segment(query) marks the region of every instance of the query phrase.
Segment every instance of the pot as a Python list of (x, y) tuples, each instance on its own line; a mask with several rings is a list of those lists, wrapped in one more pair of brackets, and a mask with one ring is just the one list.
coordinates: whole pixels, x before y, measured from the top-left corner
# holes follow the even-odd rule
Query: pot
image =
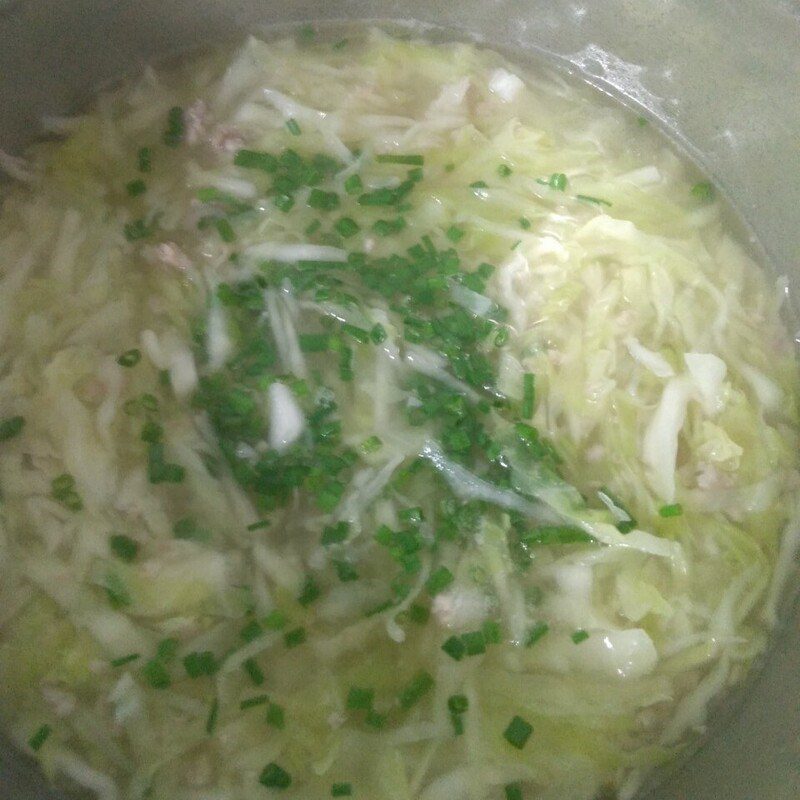
[[(800, 11), (795, 0), (742, 0), (735, 4), (702, 0), (606, 0), (602, 3), (556, 0), (403, 0), (296, 0), (292, 4), (266, 0), (73, 0), (0, 0), (0, 147), (13, 153), (36, 135), (41, 115), (65, 113), (88, 101), (97, 88), (137, 69), (147, 62), (269, 25), (331, 20), (390, 19), (433, 26), (432, 36), (483, 41), (518, 61), (543, 59), (586, 80), (650, 118), (721, 188), (758, 258), (777, 275), (788, 275), (791, 316), (800, 319), (792, 300), (800, 295), (800, 236), (796, 220), (800, 201), (800, 149), (796, 146), (800, 121)], [(794, 800), (800, 796), (800, 607), (794, 600), (797, 574), (792, 574), (782, 623), (756, 675), (715, 715), (706, 741), (689, 760), (673, 768), (643, 793), (648, 800)], [(54, 800), (59, 796), (48, 790), (31, 761), (0, 743), (0, 797), (22, 800)]]

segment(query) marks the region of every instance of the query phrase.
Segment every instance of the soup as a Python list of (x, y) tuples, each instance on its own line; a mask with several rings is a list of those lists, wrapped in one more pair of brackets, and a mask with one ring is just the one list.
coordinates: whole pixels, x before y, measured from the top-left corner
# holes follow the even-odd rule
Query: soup
[(4, 727), (57, 783), (105, 800), (299, 798), (577, 800), (633, 796), (650, 771), (680, 754), (704, 726), (709, 707), (742, 677), (765, 647), (796, 528), (797, 372), (790, 340), (779, 319), (780, 296), (726, 228), (712, 185), (697, 179), (645, 122), (552, 74), (524, 74), (491, 52), (466, 44), (435, 45), (370, 31), (346, 40), (248, 41), (142, 77), (100, 97), (89, 114), (51, 122), (58, 136), (3, 164), (19, 180), (6, 191), (0, 221), (0, 609), (0, 705)]

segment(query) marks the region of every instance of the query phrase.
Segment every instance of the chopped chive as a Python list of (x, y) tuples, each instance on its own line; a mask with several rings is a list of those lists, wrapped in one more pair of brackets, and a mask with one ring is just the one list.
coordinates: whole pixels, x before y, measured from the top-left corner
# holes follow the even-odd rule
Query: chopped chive
[(566, 525), (552, 525), (550, 526), (539, 526), (524, 534), (521, 538), (522, 543), (527, 546), (546, 545), (561, 545), (593, 542), (593, 537), (578, 527)]
[(164, 144), (170, 147), (175, 147), (179, 146), (184, 137), (185, 129), (183, 111), (180, 107), (176, 106), (170, 109), (167, 116), (167, 127), (162, 138)]
[(502, 162), (497, 168), (497, 172), (499, 176), (504, 178), (510, 176), (513, 170), (510, 166)]
[(257, 169), (269, 173), (273, 173), (277, 171), (278, 167), (278, 159), (273, 155), (269, 153), (243, 149), (235, 154), (233, 162), (236, 166), (249, 169)]
[(370, 710), (374, 701), (374, 689), (351, 686), (346, 700), (346, 707), (350, 710)]
[(210, 541), (212, 537), (211, 532), (198, 526), (195, 520), (191, 518), (182, 518), (173, 525), (173, 536), (177, 539), (206, 543)]
[(683, 506), (679, 503), (675, 503), (673, 504), (665, 505), (660, 508), (658, 513), (663, 518), (667, 518), (679, 516), (683, 515)]
[(298, 601), (302, 607), (308, 607), (321, 596), (321, 589), (310, 575), (306, 580), (300, 595), (298, 597)]
[(128, 664), (140, 658), (140, 654), (136, 653), (133, 653), (116, 659), (112, 659), (110, 663), (112, 667), (117, 668)]
[(219, 665), (214, 655), (211, 651), (201, 651), (187, 654), (182, 660), (186, 673), (190, 678), (195, 679), (205, 676), (210, 676), (216, 673), (219, 669)]
[(152, 420), (147, 420), (144, 424), (140, 436), (141, 441), (149, 443), (157, 443), (162, 441), (164, 432), (162, 425)]
[(252, 620), (240, 630), (239, 637), (246, 643), (253, 641), (261, 636), (264, 631), (260, 624), (256, 620)]
[(360, 176), (357, 174), (352, 174), (345, 179), (344, 184), (345, 192), (349, 195), (355, 195), (361, 193), (363, 189), (363, 183)]
[(285, 628), (288, 622), (288, 618), (285, 613), (278, 609), (273, 609), (262, 621), (265, 628), (269, 630), (277, 631)]
[(532, 727), (529, 723), (519, 716), (515, 715), (512, 719), (503, 733), (503, 737), (514, 747), (521, 750), (524, 747), (533, 731)]
[(523, 800), (522, 789), (520, 783), (508, 783), (504, 788), (505, 800)]
[(549, 632), (549, 625), (545, 622), (539, 621), (529, 630), (525, 643), (525, 647), (532, 647)]
[(134, 561), (138, 552), (138, 544), (131, 538), (125, 535), (119, 534), (113, 534), (109, 540), (109, 545), (112, 552), (122, 561), (129, 563)]
[(152, 659), (147, 662), (142, 671), (144, 679), (149, 683), (152, 688), (162, 690), (169, 688), (172, 682), (169, 673), (161, 660), (156, 659)]
[(522, 413), (523, 418), (527, 419), (531, 419), (534, 413), (535, 399), (535, 377), (532, 373), (526, 372), (523, 377), (523, 390)]
[(612, 203), (604, 199), (586, 195), (578, 194), (575, 195), (576, 199), (593, 204), (598, 205), (603, 205), (611, 207)]
[(177, 652), (179, 645), (177, 638), (169, 637), (159, 642), (157, 646), (157, 657), (163, 661), (168, 662), (174, 658)]
[(453, 727), (453, 731), (455, 736), (459, 736), (463, 735), (465, 726), (462, 715), (450, 713), (450, 717), (451, 723)]
[(454, 714), (462, 714), (466, 712), (469, 706), (468, 698), (462, 694), (457, 695), (452, 695), (448, 698), (447, 705), (450, 712)]
[(485, 653), (486, 649), (486, 642), (485, 637), (482, 631), (473, 631), (462, 634), (461, 639), (465, 649), (465, 654), (469, 656), (477, 655)]
[(548, 184), (550, 187), (556, 190), (563, 191), (566, 189), (568, 182), (567, 176), (563, 173), (553, 173), (550, 177)]
[(117, 358), (117, 363), (121, 366), (128, 368), (132, 367), (139, 363), (141, 359), (141, 350), (134, 348), (126, 351)]
[(434, 679), (430, 674), (424, 671), (419, 671), (398, 695), (398, 699), (401, 707), (406, 710), (410, 708), (420, 700), (434, 685)]
[(428, 607), (420, 605), (416, 603), (412, 603), (407, 610), (407, 616), (410, 621), (416, 624), (423, 625), (427, 623), (430, 618), (430, 610)]
[(386, 715), (378, 713), (372, 709), (368, 710), (364, 720), (367, 725), (376, 729), (380, 729), (384, 727), (386, 722)]
[(531, 227), (531, 222), (528, 218), (524, 217), (520, 217), (519, 222), (520, 226), (525, 230), (529, 230)]
[(251, 697), (241, 701), (239, 706), (240, 710), (246, 710), (255, 707), (267, 704), (269, 701), (268, 695), (262, 695), (264, 694)]
[(214, 223), (218, 233), (223, 242), (230, 243), (236, 240), (236, 234), (229, 220), (225, 218), (217, 218)]
[(287, 648), (293, 648), (302, 644), (306, 641), (306, 636), (307, 636), (305, 628), (301, 627), (296, 628), (288, 631), (284, 634), (284, 643)]
[(329, 192), (315, 188), (310, 191), (307, 201), (307, 205), (312, 208), (319, 210), (328, 211), (337, 208), (340, 204), (340, 197), (334, 192)]
[(349, 238), (356, 234), (360, 231), (360, 227), (355, 220), (349, 217), (343, 217), (334, 224), (334, 228), (338, 234), (344, 238)]
[(152, 152), (150, 147), (141, 147), (137, 153), (137, 162), (138, 170), (143, 173), (147, 173), (151, 171), (152, 167)]
[(573, 643), (577, 645), (585, 641), (590, 638), (590, 634), (586, 631), (582, 629), (580, 629), (571, 634), (571, 638)]
[(254, 658), (249, 658), (243, 662), (243, 668), (250, 678), (253, 684), (260, 687), (265, 681), (265, 675)]
[(217, 697), (212, 702), (206, 722), (205, 728), (207, 735), (212, 735), (217, 723), (219, 706)]
[(482, 180), (478, 180), (469, 184), (469, 188), (474, 189), (483, 189), (488, 188), (488, 184)]
[(349, 783), (334, 783), (331, 787), (331, 797), (348, 797), (353, 794), (352, 785)]
[(506, 327), (502, 327), (497, 333), (494, 339), (494, 345), (497, 347), (503, 347), (508, 341), (510, 337), (510, 330)]
[(709, 182), (698, 182), (691, 187), (691, 195), (696, 198), (703, 201), (709, 201), (713, 199), (715, 194), (713, 185)]
[(286, 126), (288, 130), (292, 135), (297, 136), (301, 135), (301, 130), (299, 125), (294, 118), (291, 118), (286, 121)]
[(370, 338), (374, 344), (379, 344), (385, 341), (387, 337), (387, 333), (384, 327), (379, 323), (377, 323), (370, 329), (369, 334)]
[(15, 437), (20, 434), (25, 424), (25, 420), (23, 416), (18, 415), (0, 420), (0, 442), (7, 441)]
[(322, 531), (321, 542), (323, 546), (328, 546), (332, 544), (337, 544), (345, 541), (349, 535), (350, 531), (350, 524), (345, 521), (341, 521), (333, 525), (327, 526)]
[(331, 348), (331, 335), (322, 333), (324, 334), (301, 334), (297, 337), (300, 348), (303, 352), (325, 352)]
[(285, 725), (285, 712), (283, 707), (270, 701), (266, 714), (266, 720), (269, 725), (280, 730), (284, 729)]
[(125, 188), (128, 195), (132, 197), (136, 197), (146, 192), (146, 183), (141, 179), (135, 179), (127, 183)]
[(287, 214), (295, 204), (294, 198), (288, 194), (278, 194), (273, 199), (273, 204), (281, 211)]
[(416, 154), (411, 155), (397, 154), (379, 154), (375, 156), (376, 163), (381, 163), (396, 164), (414, 166), (423, 166), (424, 162), (424, 156)]
[(465, 233), (463, 229), (458, 227), (454, 225), (452, 225), (447, 229), (446, 234), (447, 238), (454, 243), (458, 242), (464, 237)]
[(374, 233), (379, 236), (384, 237), (400, 232), (407, 225), (404, 217), (400, 216), (390, 220), (384, 219), (380, 219), (373, 223), (372, 229)]
[(45, 723), (34, 733), (28, 741), (29, 747), (35, 752), (41, 748), (49, 737), (52, 731), (51, 727)]
[(342, 325), (342, 331), (346, 333), (361, 344), (365, 344), (368, 343), (370, 336), (369, 331), (357, 327), (346, 323)]
[(434, 595), (440, 592), (453, 582), (454, 577), (451, 571), (446, 566), (440, 566), (431, 574), (426, 582), (426, 589), (430, 595)]
[(259, 778), (259, 782), (266, 787), (278, 789), (287, 789), (291, 784), (291, 776), (284, 769), (274, 762), (270, 762), (262, 771)]
[(487, 644), (499, 644), (502, 639), (502, 633), (500, 624), (498, 622), (491, 620), (484, 621), (481, 631)]
[(347, 561), (339, 559), (332, 561), (337, 574), (338, 579), (342, 582), (349, 582), (358, 579), (359, 575), (354, 566)]
[(246, 531), (254, 531), (264, 529), (270, 526), (270, 519), (263, 519), (252, 523), (246, 526)]

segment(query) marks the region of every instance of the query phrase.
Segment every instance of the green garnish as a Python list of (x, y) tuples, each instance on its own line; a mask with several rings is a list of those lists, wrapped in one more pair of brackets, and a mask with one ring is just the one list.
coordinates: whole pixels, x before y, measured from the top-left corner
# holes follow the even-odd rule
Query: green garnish
[(152, 688), (162, 690), (169, 688), (172, 682), (169, 673), (160, 659), (152, 659), (145, 664), (142, 672), (144, 679), (149, 683)]
[(366, 688), (351, 686), (348, 692), (346, 703), (346, 707), (350, 710), (370, 710), (374, 701), (374, 690), (370, 688)]
[(289, 118), (286, 122), (286, 126), (290, 134), (297, 136), (301, 135), (301, 130), (299, 125), (294, 118)]
[(468, 698), (462, 694), (457, 695), (453, 695), (449, 697), (447, 703), (449, 711), (454, 714), (461, 714), (467, 711), (469, 705)]
[(341, 582), (349, 582), (358, 579), (359, 576), (355, 568), (348, 561), (342, 560), (334, 560), (333, 563), (335, 569), (338, 577)]
[(469, 184), (469, 188), (474, 189), (483, 189), (488, 188), (488, 184), (482, 180), (478, 180)]
[(214, 221), (214, 224), (221, 239), (226, 243), (230, 243), (236, 240), (236, 234), (229, 220), (225, 218), (219, 218)]
[(521, 785), (518, 783), (508, 783), (504, 788), (505, 800), (523, 800), (523, 795)]
[(538, 621), (530, 630), (525, 641), (525, 647), (531, 647), (534, 645), (549, 632), (549, 626), (546, 622)]
[(446, 236), (451, 242), (456, 243), (460, 241), (464, 237), (465, 233), (463, 229), (458, 227), (452, 224), (446, 231)]
[(264, 627), (269, 630), (277, 631), (285, 628), (288, 623), (288, 618), (285, 613), (278, 609), (274, 609), (266, 615), (262, 621)]
[(83, 506), (82, 500), (75, 488), (75, 480), (73, 476), (67, 473), (63, 473), (52, 480), (51, 485), (52, 493), (53, 497), (69, 509), (75, 511), (82, 510)]
[(308, 576), (305, 582), (301, 593), (298, 597), (298, 601), (301, 606), (307, 607), (321, 596), (321, 590), (312, 577)]
[(246, 530), (250, 532), (263, 529), (268, 528), (271, 524), (269, 519), (264, 519), (251, 523), (246, 526)]
[(173, 525), (173, 534), (176, 539), (187, 540), (202, 543), (207, 543), (211, 540), (212, 536), (211, 532), (198, 526), (196, 522), (193, 518), (182, 518)]
[(360, 176), (354, 173), (346, 178), (344, 182), (344, 186), (345, 192), (349, 195), (355, 195), (361, 193), (363, 189), (363, 183)]
[(248, 675), (254, 685), (259, 686), (263, 685), (265, 681), (265, 675), (254, 658), (248, 658), (243, 662), (242, 666), (244, 670)]
[(210, 676), (216, 673), (219, 669), (219, 665), (212, 651), (191, 652), (182, 659), (185, 670), (189, 677), (195, 679), (204, 676)]
[(124, 234), (127, 241), (131, 242), (143, 239), (149, 237), (152, 233), (154, 229), (154, 223), (148, 224), (144, 218), (140, 218), (124, 225)]
[(395, 234), (404, 229), (406, 225), (406, 221), (404, 217), (400, 216), (390, 220), (384, 219), (380, 219), (373, 223), (372, 229), (375, 234), (384, 237)]
[(335, 209), (340, 205), (340, 199), (337, 193), (322, 190), (315, 188), (310, 192), (307, 202), (308, 206), (317, 210), (328, 211)]
[(372, 435), (363, 441), (360, 446), (361, 452), (365, 454), (370, 454), (378, 451), (382, 447), (383, 443), (381, 439), (376, 435)]
[(520, 226), (525, 230), (529, 230), (532, 224), (530, 220), (525, 217), (520, 217), (519, 222)]
[(302, 644), (306, 641), (306, 630), (302, 626), (288, 631), (284, 635), (284, 643), (287, 648), (293, 648)]
[(702, 201), (711, 201), (715, 195), (714, 186), (709, 182), (698, 182), (692, 186), (691, 191), (692, 196)]
[(501, 163), (497, 168), (497, 172), (499, 176), (504, 178), (510, 176), (513, 171), (511, 167), (505, 163)]
[(285, 728), (285, 712), (282, 706), (281, 706), (270, 701), (266, 714), (266, 720), (269, 725), (281, 730)]
[(675, 503), (673, 504), (665, 505), (660, 508), (658, 513), (663, 518), (667, 518), (679, 516), (683, 515), (683, 506), (679, 503)]
[(349, 217), (343, 217), (334, 224), (334, 228), (338, 234), (344, 238), (349, 238), (356, 234), (360, 231), (360, 227), (355, 220)]
[(338, 51), (344, 49), (348, 43), (348, 39), (341, 39), (333, 44), (332, 47), (333, 50)]
[(109, 545), (112, 552), (121, 560), (127, 563), (133, 562), (136, 558), (139, 546), (136, 541), (128, 536), (121, 534), (113, 534), (109, 540)]
[(331, 797), (341, 797), (350, 796), (353, 794), (352, 785), (349, 783), (334, 783), (331, 787)]
[(251, 642), (263, 635), (264, 632), (262, 627), (257, 620), (251, 620), (240, 630), (239, 635), (240, 639), (247, 643)]
[(216, 697), (212, 702), (206, 722), (205, 729), (207, 735), (212, 735), (217, 723), (219, 707), (218, 699)]
[(184, 117), (182, 108), (175, 106), (170, 109), (167, 116), (167, 126), (162, 138), (163, 143), (170, 147), (175, 147), (179, 146), (183, 139), (185, 132), (185, 128)]
[(165, 662), (171, 661), (175, 656), (179, 647), (178, 639), (170, 637), (158, 642), (156, 654), (158, 658)]
[(593, 542), (593, 538), (580, 528), (566, 525), (554, 525), (550, 526), (539, 526), (524, 534), (521, 538), (521, 542), (526, 546), (545, 545), (558, 545)]
[(341, 521), (333, 525), (327, 526), (322, 530), (321, 543), (326, 546), (343, 542), (347, 539), (350, 531), (350, 524), (344, 521)]
[(417, 703), (434, 685), (434, 680), (432, 676), (425, 671), (419, 671), (397, 696), (401, 707), (407, 710)]
[(263, 769), (259, 778), (259, 782), (266, 787), (278, 789), (287, 789), (291, 784), (292, 780), (290, 774), (274, 762), (272, 762)]
[(20, 434), (25, 424), (25, 420), (23, 416), (18, 415), (3, 419), (0, 422), (0, 442), (7, 441), (15, 437)]
[(553, 173), (548, 181), (549, 186), (555, 190), (564, 191), (568, 184), (567, 176), (563, 173)]
[(267, 704), (269, 701), (268, 695), (258, 695), (246, 699), (240, 702), (239, 710), (246, 710), (255, 707)]
[(273, 173), (277, 171), (278, 167), (278, 159), (273, 155), (269, 153), (243, 149), (235, 154), (233, 162), (236, 166), (249, 169), (257, 169), (269, 173)]
[(127, 194), (131, 197), (136, 197), (146, 192), (147, 188), (145, 182), (141, 179), (136, 179), (128, 182), (125, 187)]
[(151, 171), (152, 167), (152, 152), (150, 147), (141, 147), (137, 153), (137, 162), (138, 170), (143, 173), (147, 173)]
[(29, 747), (35, 752), (37, 751), (42, 747), (49, 737), (52, 731), (51, 727), (45, 723), (34, 733), (28, 741)]
[(531, 373), (525, 373), (523, 377), (523, 390), (522, 413), (522, 418), (529, 419), (533, 418), (535, 403), (535, 376)]
[(128, 655), (118, 658), (111, 660), (110, 663), (112, 667), (117, 668), (128, 664), (139, 659), (141, 655), (137, 653), (133, 653)]
[(597, 205), (604, 205), (610, 207), (612, 206), (612, 203), (604, 199), (586, 195), (580, 194), (575, 195), (576, 199), (589, 203)]
[(571, 638), (573, 643), (577, 645), (587, 640), (591, 636), (588, 632), (582, 629), (580, 629), (571, 634)]
[(424, 162), (424, 156), (416, 154), (379, 154), (375, 156), (375, 161), (378, 163), (396, 164), (414, 166), (423, 166)]
[(453, 582), (454, 577), (451, 571), (446, 566), (440, 566), (430, 575), (426, 582), (426, 589), (430, 595), (435, 595), (442, 591)]
[(128, 368), (132, 367), (139, 363), (141, 359), (141, 350), (134, 348), (126, 351), (117, 358), (117, 363), (121, 366)]
[(524, 747), (533, 731), (533, 727), (529, 723), (519, 716), (515, 715), (512, 719), (503, 733), (503, 737), (514, 747), (521, 750)]

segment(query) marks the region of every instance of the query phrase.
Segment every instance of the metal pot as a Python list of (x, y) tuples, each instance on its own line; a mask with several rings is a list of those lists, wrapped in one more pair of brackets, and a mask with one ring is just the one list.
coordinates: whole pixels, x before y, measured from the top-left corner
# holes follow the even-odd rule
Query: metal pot
[[(268, 25), (313, 21), (376, 19), (414, 20), (450, 30), (452, 37), (481, 40), (519, 60), (536, 55), (578, 75), (658, 121), (665, 132), (717, 182), (743, 223), (746, 235), (769, 269), (788, 276), (792, 296), (800, 295), (800, 236), (796, 219), (800, 201), (800, 149), (796, 145), (800, 123), (800, 7), (795, 0), (740, 0), (737, 4), (706, 0), (606, 0), (602, 4), (563, 0), (403, 0), (296, 0), (292, 4), (268, 0), (0, 0), (0, 147), (13, 152), (37, 134), (37, 120), (46, 113), (64, 113), (86, 101), (99, 86), (139, 68), (148, 61)], [(698, 752), (645, 794), (651, 800), (797, 800), (800, 787), (800, 607), (788, 597), (783, 623), (759, 672), (710, 726), (708, 739)], [(54, 798), (29, 760), (0, 744), (0, 797), (27, 800)]]

